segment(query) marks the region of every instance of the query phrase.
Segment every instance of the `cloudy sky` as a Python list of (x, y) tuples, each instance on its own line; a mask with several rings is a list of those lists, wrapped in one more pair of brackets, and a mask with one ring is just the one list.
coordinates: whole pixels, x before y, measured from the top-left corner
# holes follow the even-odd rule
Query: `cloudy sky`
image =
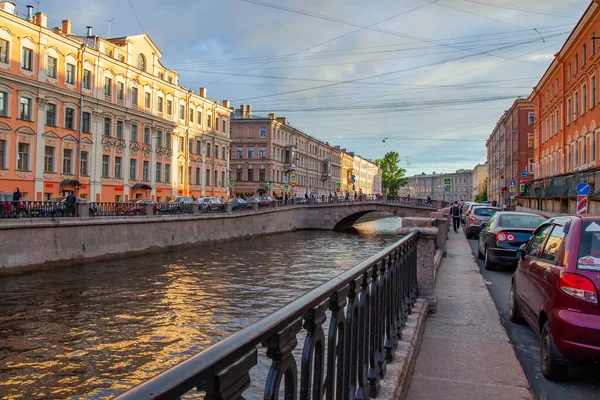
[[(485, 141), (501, 114), (519, 96), (527, 97), (591, 0), (372, 0), (175, 0), (169, 1), (147, 0), (31, 0), (32, 4), (49, 15), (49, 25), (58, 26), (61, 19), (72, 19), (76, 33), (84, 34), (86, 25), (92, 25), (96, 35), (106, 36), (111, 19), (111, 37), (147, 32), (163, 52), (163, 63), (181, 74), (181, 85), (190, 88), (208, 87), (209, 97), (217, 100), (230, 99), (237, 109), (240, 104), (251, 104), (255, 114), (275, 113), (289, 118), (291, 124), (316, 137), (371, 159), (381, 158), (389, 150), (399, 151), (408, 174), (454, 171), (459, 168), (470, 168), (486, 159)], [(27, 0), (18, 0), (18, 10), (24, 12)]]

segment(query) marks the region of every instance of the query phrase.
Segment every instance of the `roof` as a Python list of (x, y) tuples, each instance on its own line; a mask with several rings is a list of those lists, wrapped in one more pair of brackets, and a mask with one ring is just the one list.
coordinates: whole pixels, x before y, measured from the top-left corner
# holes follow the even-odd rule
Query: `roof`
[(236, 112), (232, 113), (230, 117), (231, 120), (260, 120), (277, 121), (273, 119), (270, 119), (272, 118), (252, 114), (254, 115), (249, 116), (245, 115), (244, 116), (240, 113), (236, 111)]

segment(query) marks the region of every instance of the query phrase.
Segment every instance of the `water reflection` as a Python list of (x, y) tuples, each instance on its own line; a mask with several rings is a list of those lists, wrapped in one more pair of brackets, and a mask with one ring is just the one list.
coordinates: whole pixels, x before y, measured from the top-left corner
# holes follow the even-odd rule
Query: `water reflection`
[(43, 398), (108, 398), (176, 364), (287, 303), (380, 250), (398, 238), (390, 233), (400, 225), (398, 217), (355, 225), (358, 233), (339, 233), (328, 231), (306, 231), (272, 235), (182, 251), (81, 266), (0, 278), (0, 398), (20, 399)]

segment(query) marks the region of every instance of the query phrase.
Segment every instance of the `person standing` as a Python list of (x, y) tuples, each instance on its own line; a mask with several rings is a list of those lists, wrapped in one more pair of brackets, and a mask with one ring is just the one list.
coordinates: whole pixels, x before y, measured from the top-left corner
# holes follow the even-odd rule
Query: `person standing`
[(70, 216), (76, 216), (75, 209), (77, 200), (76, 197), (72, 191), (67, 197), (66, 199), (67, 207), (67, 214)]
[(456, 199), (450, 209), (450, 214), (452, 215), (453, 221), (453, 227), (455, 232), (458, 232), (460, 225), (461, 208)]

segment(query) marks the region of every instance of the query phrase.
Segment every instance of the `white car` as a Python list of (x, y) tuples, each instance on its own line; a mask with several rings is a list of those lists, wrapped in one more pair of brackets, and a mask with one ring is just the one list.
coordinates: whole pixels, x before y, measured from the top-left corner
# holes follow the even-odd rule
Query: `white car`
[(223, 205), (222, 204), (220, 200), (216, 197), (207, 197), (203, 198), (203, 207), (204, 211), (208, 212), (211, 211), (217, 211), (221, 209)]

